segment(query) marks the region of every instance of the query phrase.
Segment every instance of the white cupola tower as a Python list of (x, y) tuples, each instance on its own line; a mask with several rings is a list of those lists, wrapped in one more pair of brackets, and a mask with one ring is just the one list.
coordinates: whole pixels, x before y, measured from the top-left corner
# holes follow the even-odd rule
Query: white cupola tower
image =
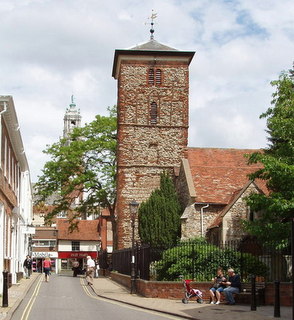
[(68, 138), (69, 134), (71, 133), (74, 128), (81, 127), (81, 119), (80, 110), (76, 108), (76, 104), (74, 103), (73, 94), (71, 97), (71, 103), (67, 109), (64, 117), (64, 125), (63, 136), (64, 138)]

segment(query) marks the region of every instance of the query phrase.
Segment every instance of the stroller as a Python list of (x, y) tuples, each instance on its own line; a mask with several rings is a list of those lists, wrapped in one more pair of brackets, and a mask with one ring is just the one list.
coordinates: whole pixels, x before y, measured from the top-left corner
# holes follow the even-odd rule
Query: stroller
[(198, 303), (203, 303), (202, 294), (202, 293), (200, 290), (191, 288), (191, 286), (190, 284), (192, 280), (183, 280), (183, 284), (185, 289), (185, 294), (184, 292), (185, 297), (182, 300), (183, 303), (186, 304), (188, 303), (190, 298), (196, 297), (197, 304)]

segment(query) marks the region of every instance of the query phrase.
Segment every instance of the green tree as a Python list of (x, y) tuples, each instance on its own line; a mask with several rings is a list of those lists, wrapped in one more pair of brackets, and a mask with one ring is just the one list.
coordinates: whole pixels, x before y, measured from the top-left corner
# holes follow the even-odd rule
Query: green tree
[(142, 203), (140, 206), (138, 214), (139, 220), (139, 234), (142, 242), (154, 246), (168, 246), (176, 243), (180, 235), (180, 221), (181, 209), (172, 179), (171, 179), (167, 173), (163, 172), (160, 179), (160, 188), (153, 191), (148, 200)]
[(44, 152), (50, 156), (50, 160), (46, 163), (36, 185), (36, 195), (38, 199), (38, 203), (46, 202), (48, 198), (54, 198), (53, 205), (53, 209), (45, 218), (48, 223), (60, 212), (69, 212), (71, 230), (77, 226), (76, 218), (99, 213), (101, 207), (109, 209), (112, 224), (114, 247), (117, 242), (116, 229), (116, 221), (114, 211), (116, 199), (115, 179), (116, 173), (116, 131), (117, 127), (116, 108), (112, 108), (108, 108), (109, 116), (103, 116), (97, 115), (94, 121), (80, 128), (75, 128), (68, 139), (62, 139), (48, 147)]
[(245, 222), (245, 228), (252, 234), (256, 236), (264, 242), (274, 242), (277, 244), (285, 244), (290, 236), (290, 219), (294, 217), (294, 73), (292, 69), (287, 72), (282, 72), (278, 80), (270, 82), (277, 90), (273, 93), (272, 106), (259, 117), (266, 118), (269, 137), (269, 147), (263, 152), (253, 153), (249, 158), (249, 163), (263, 163), (263, 168), (249, 176), (253, 179), (260, 179), (265, 180), (270, 191), (269, 195), (259, 194), (251, 195), (248, 199), (248, 203), (252, 210), (260, 213), (261, 218), (253, 222)]

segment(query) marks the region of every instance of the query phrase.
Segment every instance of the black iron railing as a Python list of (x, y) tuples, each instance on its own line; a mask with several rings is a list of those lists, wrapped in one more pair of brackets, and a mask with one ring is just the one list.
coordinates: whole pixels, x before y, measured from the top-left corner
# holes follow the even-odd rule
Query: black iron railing
[[(135, 250), (136, 274), (138, 278), (148, 280), (152, 279), (157, 280), (177, 280), (181, 274), (184, 278), (193, 279), (200, 281), (210, 281), (215, 275), (217, 267), (222, 267), (226, 272), (226, 269), (232, 267), (240, 274), (243, 281), (248, 281), (253, 273), (261, 281), (291, 281), (292, 273), (292, 268), (291, 263), (292, 259), (290, 241), (289, 245), (282, 248), (278, 248), (273, 245), (261, 245), (255, 240), (244, 240), (242, 241), (232, 241), (219, 244), (218, 246), (210, 244), (204, 241), (190, 241), (182, 242), (169, 248), (157, 248), (146, 245), (135, 246)], [(122, 274), (131, 275), (131, 248), (127, 249), (119, 250), (112, 252), (112, 269)]]

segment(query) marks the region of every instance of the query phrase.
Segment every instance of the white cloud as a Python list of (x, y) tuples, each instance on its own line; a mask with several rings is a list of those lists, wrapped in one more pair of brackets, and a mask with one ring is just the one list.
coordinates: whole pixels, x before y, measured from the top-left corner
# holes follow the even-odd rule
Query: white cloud
[(117, 83), (111, 76), (114, 50), (131, 47), (149, 40), (150, 18), (152, 8), (159, 16), (155, 21), (155, 38), (160, 42), (181, 50), (195, 50), (196, 54), (190, 66), (190, 116), (189, 145), (194, 146), (257, 148), (266, 146), (265, 121), (258, 118), (269, 106), (273, 89), (268, 82), (278, 78), (279, 72), (292, 66), (294, 47), (294, 5), (292, 0), (277, 1), (273, 0), (220, 1), (216, 0), (166, 0), (145, 2), (137, 0), (106, 1), (86, 0), (0, 0), (1, 23), (0, 28), (1, 45), (0, 56), (0, 79), (1, 95), (11, 94), (14, 98), (27, 156), (34, 181), (47, 158), (41, 153), (47, 145), (57, 140), (62, 133), (64, 113), (70, 102), (70, 96), (74, 94), (77, 105), (81, 111), (83, 122), (91, 122), (96, 114), (106, 114), (106, 108), (116, 103)]

